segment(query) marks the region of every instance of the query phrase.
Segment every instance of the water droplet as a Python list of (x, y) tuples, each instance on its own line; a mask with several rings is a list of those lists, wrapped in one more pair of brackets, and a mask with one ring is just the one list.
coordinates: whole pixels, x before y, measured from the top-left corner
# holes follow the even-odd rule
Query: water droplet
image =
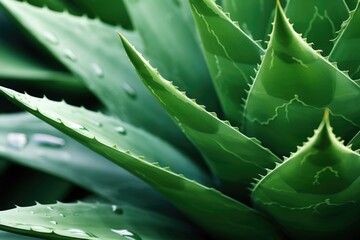
[(79, 237), (97, 237), (93, 234), (88, 232), (86, 232), (80, 229), (74, 228), (70, 228), (72, 229), (65, 230), (66, 232), (72, 236)]
[(77, 57), (74, 52), (70, 49), (65, 49), (64, 54), (65, 57), (70, 60), (74, 62), (77, 61)]
[(42, 226), (32, 226), (31, 229), (32, 230), (37, 232), (46, 233), (52, 233), (53, 230)]
[(43, 33), (43, 35), (47, 41), (51, 43), (51, 44), (58, 45), (59, 43), (59, 41), (57, 37), (52, 33), (47, 31)]
[(37, 144), (42, 146), (58, 148), (65, 146), (65, 140), (61, 138), (56, 137), (51, 135), (45, 134), (35, 134), (32, 136), (32, 140)]
[(126, 130), (123, 126), (119, 126), (115, 128), (115, 131), (120, 134), (125, 135), (126, 135)]
[(92, 65), (92, 69), (97, 77), (102, 78), (104, 77), (104, 72), (102, 68), (96, 63), (93, 63)]
[(34, 211), (30, 211), (30, 214), (35, 214), (35, 212)]
[(46, 208), (51, 211), (55, 210), (54, 209), (53, 207), (49, 206)]
[(59, 224), (55, 221), (50, 221), (51, 224), (55, 225)]
[(65, 215), (61, 213), (58, 215), (61, 217), (65, 217)]
[(70, 128), (78, 130), (85, 130), (87, 129), (83, 126), (77, 123), (71, 122), (64, 122), (65, 125)]
[(116, 205), (112, 205), (112, 211), (117, 214), (123, 214), (123, 210), (117, 206)]
[(117, 234), (119, 234), (119, 235), (131, 240), (141, 240), (141, 237), (138, 235), (129, 231), (129, 230), (124, 229), (120, 230), (111, 229), (111, 231)]
[(130, 97), (134, 99), (137, 97), (137, 94), (134, 88), (129, 85), (128, 83), (124, 83), (122, 86), (124, 90), (127, 94)]
[(26, 134), (20, 133), (9, 133), (7, 136), (7, 143), (13, 148), (18, 149), (22, 149), (27, 145), (28, 141)]

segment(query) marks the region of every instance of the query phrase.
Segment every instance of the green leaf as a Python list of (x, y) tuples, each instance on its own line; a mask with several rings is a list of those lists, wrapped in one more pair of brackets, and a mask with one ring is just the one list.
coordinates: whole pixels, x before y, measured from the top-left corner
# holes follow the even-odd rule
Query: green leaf
[[(184, 16), (181, 11), (184, 6), (177, 6), (176, 1), (151, 0), (139, 1), (125, 0), (124, 2), (128, 9), (135, 28), (139, 32), (144, 43), (144, 51), (146, 55), (159, 70), (167, 77), (172, 79), (180, 87), (188, 92), (191, 97), (196, 98), (203, 104), (214, 111), (220, 112), (219, 108), (215, 92), (201, 50), (198, 45), (192, 28), (193, 22), (189, 26), (189, 22)], [(181, 1), (177, 4), (185, 5)]]
[(2, 67), (0, 73), (0, 79), (10, 79), (13, 81), (27, 81), (34, 84), (35, 80), (42, 83), (44, 88), (47, 83), (47, 87), (51, 87), (51, 85), (63, 86), (67, 86), (73, 89), (83, 87), (79, 80), (73, 76), (68, 72), (64, 71), (54, 59), (48, 59), (34, 58), (34, 55), (40, 55), (36, 48), (30, 46), (29, 41), (16, 27), (12, 22), (8, 15), (0, 7), (0, 24), (1, 28), (0, 35), (0, 50), (1, 54), (0, 59), (0, 64)]
[(3, 231), (0, 231), (0, 238), (6, 240), (4, 239), (9, 240), (39, 240), (38, 238), (34, 238), (20, 235), (7, 232)]
[(352, 149), (356, 150), (360, 150), (360, 133), (359, 131), (349, 143), (349, 145), (352, 145)]
[[(123, 120), (146, 129), (151, 132), (164, 138), (173, 143), (177, 143), (184, 148), (188, 146), (187, 142), (182, 141), (184, 137), (174, 125), (166, 114), (142, 85), (125, 56), (124, 51), (118, 41), (116, 32), (121, 30), (129, 38), (140, 45), (141, 40), (137, 33), (126, 31), (116, 26), (111, 26), (94, 19), (72, 16), (65, 12), (59, 13), (43, 8), (37, 8), (26, 3), (9, 0), (1, 0), (0, 2), (6, 9), (43, 47), (49, 54), (55, 57), (75, 75), (80, 77), (88, 87), (105, 105), (109, 110)], [(151, 109), (151, 111), (144, 111), (144, 109)]]
[(166, 239), (200, 239), (199, 233), (187, 225), (175, 219), (161, 215), (155, 212), (148, 211), (128, 206), (121, 206), (101, 204), (100, 203), (94, 204), (77, 202), (79, 203), (66, 204), (62, 203), (47, 205), (38, 204), (30, 207), (17, 207), (14, 209), (0, 212), (0, 229), (31, 236), (47, 239), (62, 239), (66, 240), (75, 239), (96, 239), (117, 240)]
[[(0, 157), (10, 161), (54, 175), (70, 181), (107, 199), (113, 202), (130, 204), (144, 207), (157, 208), (166, 206), (166, 203), (162, 197), (145, 183), (126, 171), (118, 167), (113, 163), (85, 147), (71, 138), (40, 120), (27, 113), (19, 113), (15, 114), (0, 115)], [(139, 135), (131, 134), (125, 138), (135, 138)], [(148, 197), (146, 202), (140, 197), (145, 194)], [(124, 130), (123, 134), (127, 134), (124, 126), (116, 131)], [(32, 197), (31, 200), (39, 200)], [(131, 142), (136, 142), (136, 138)], [(139, 138), (137, 142), (142, 142)], [(162, 154), (161, 150), (158, 155)]]
[[(243, 204), (228, 197), (215, 190), (206, 187), (174, 173), (167, 168), (162, 168), (156, 163), (145, 162), (142, 157), (137, 155), (135, 150), (133, 154), (127, 150), (128, 141), (127, 136), (121, 136), (113, 130), (118, 126), (118, 120), (109, 119), (99, 114), (69, 106), (65, 104), (36, 98), (2, 87), (0, 91), (12, 101), (38, 117), (52, 125), (93, 150), (106, 157), (146, 182), (165, 196), (172, 203), (214, 236), (222, 237), (226, 236), (230, 239), (237, 239), (242, 238), (249, 239), (279, 239), (277, 232), (270, 223), (257, 212)], [(139, 144), (138, 148), (149, 154), (145, 156), (152, 160), (153, 150), (165, 152), (155, 158), (175, 161), (176, 152), (163, 142), (154, 138), (150, 139), (143, 131), (143, 140), (133, 144)], [(100, 128), (92, 119), (97, 119), (104, 125)], [(131, 133), (129, 126), (125, 126), (127, 130)], [(141, 143), (154, 144), (150, 146)], [(186, 168), (190, 168), (188, 162)]]
[(344, 0), (334, 0), (330, 1), (324, 0), (288, 0), (286, 11), (287, 16), (290, 18), (290, 22), (294, 23), (294, 27), (296, 31), (303, 34), (303, 37), (308, 38), (308, 41), (314, 43), (314, 48), (323, 50), (323, 55), (327, 56), (331, 51), (333, 44), (332, 40), (336, 37), (336, 33), (341, 27), (342, 22), (348, 18), (348, 9)]
[(275, 220), (288, 234), (291, 239), (356, 239), (360, 231), (354, 228), (358, 223), (360, 194), (358, 190), (360, 186), (360, 155), (343, 145), (332, 132), (329, 121), (328, 111), (322, 122), (311, 139), (293, 155), (257, 183), (254, 189), (252, 196), (255, 207), (263, 212), (267, 213), (270, 218)]
[(125, 7), (123, 0), (67, 0), (68, 4), (73, 6), (69, 9), (74, 9), (79, 12), (84, 13), (92, 17), (98, 17), (103, 21), (110, 24), (117, 25), (119, 24), (128, 29), (132, 29), (132, 23), (128, 13)]
[(310, 136), (320, 120), (325, 108), (329, 108), (332, 115), (336, 117), (334, 123), (335, 133), (340, 133), (348, 142), (360, 129), (360, 114), (358, 107), (360, 100), (360, 87), (315, 51), (293, 30), (279, 4), (276, 13), (275, 24), (269, 45), (246, 102), (245, 109), (243, 131), (249, 136), (254, 136), (279, 156), (286, 156)]
[(164, 107), (183, 131), (204, 156), (211, 169), (224, 188), (225, 192), (233, 196), (242, 197), (246, 194), (247, 188), (254, 177), (265, 171), (265, 168), (273, 167), (278, 160), (271, 152), (263, 148), (253, 141), (225, 122), (220, 120), (180, 92), (169, 82), (161, 77), (156, 69), (152, 68), (122, 35), (121, 37), (126, 51), (131, 61), (144, 83), (157, 99), (162, 103)]
[(263, 41), (267, 39), (267, 35), (270, 31), (270, 24), (274, 9), (275, 5), (275, 1), (271, 0), (250, 0), (252, 1), (244, 0), (223, 0), (223, 4), (225, 12), (229, 12), (232, 19), (238, 22), (240, 27), (250, 36), (255, 40)]
[(351, 10), (355, 9), (358, 3), (358, 0), (345, 0), (346, 3), (350, 10)]
[(360, 79), (360, 56), (353, 53), (360, 51), (360, 27), (359, 29), (360, 21), (360, 7), (359, 3), (353, 13), (352, 11), (348, 20), (344, 24), (344, 29), (342, 30), (335, 43), (335, 45), (329, 57), (330, 61), (335, 61), (341, 70), (349, 71), (349, 76), (353, 79)]
[(190, 4), (201, 38), (204, 52), (213, 81), (227, 119), (239, 126), (242, 120), (243, 108), (243, 104), (247, 94), (248, 85), (252, 83), (251, 76), (255, 74), (255, 69), (260, 60), (260, 56), (264, 51), (252, 40), (223, 12), (219, 8), (212, 0), (190, 0)]

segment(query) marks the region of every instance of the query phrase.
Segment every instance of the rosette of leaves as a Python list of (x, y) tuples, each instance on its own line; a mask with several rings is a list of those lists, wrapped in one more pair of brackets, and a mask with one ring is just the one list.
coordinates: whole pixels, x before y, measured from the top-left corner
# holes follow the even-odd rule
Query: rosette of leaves
[[(19, 2), (11, 0), (1, 0), (1, 59), (0, 78), (3, 83), (18, 88), (24, 82), (41, 92), (51, 91), (53, 84), (67, 90), (66, 97), (80, 104), (89, 103), (75, 97), (81, 92), (90, 95), (92, 107), (107, 114), (70, 104), (24, 94), (6, 87), (0, 89), (5, 97), (61, 132), (24, 113), (4, 114), (0, 117), (2, 137), (7, 141), (1, 143), (0, 154), (4, 159), (58, 176), (92, 192), (92, 200), (74, 203), (39, 204), (0, 211), (0, 229), (13, 233), (2, 233), (15, 239), (29, 239), (20, 235), (48, 239), (354, 239), (358, 236), (358, 225), (360, 221), (360, 132), (360, 56), (360, 8), (357, 0), (300, 0), (221, 0), (222, 9), (214, 0), (164, 1), (157, 0), (91, 1), (40, 1)], [(20, 41), (12, 41), (14, 34)], [(20, 48), (25, 42), (29, 48)], [(54, 95), (61, 98), (62, 91)]]

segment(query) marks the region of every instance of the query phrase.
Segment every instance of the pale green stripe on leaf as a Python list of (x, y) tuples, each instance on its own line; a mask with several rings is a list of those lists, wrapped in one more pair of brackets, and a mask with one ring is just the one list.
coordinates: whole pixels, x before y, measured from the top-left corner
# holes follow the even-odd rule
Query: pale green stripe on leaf
[(251, 77), (255, 75), (255, 68), (260, 62), (260, 56), (263, 52), (262, 48), (251, 39), (223, 12), (219, 8), (212, 0), (190, 0), (190, 5), (200, 34), (205, 55), (212, 78), (214, 84), (226, 117), (230, 121), (238, 126), (240, 125), (242, 118), (244, 100), (247, 95), (246, 91), (252, 83)]
[(351, 148), (356, 151), (359, 151), (360, 149), (360, 133), (359, 131), (349, 143), (350, 146), (351, 144)]
[[(123, 148), (128, 143), (121, 140), (127, 136), (119, 136), (114, 129), (118, 124), (117, 120), (108, 119), (109, 123), (108, 122), (101, 127), (91, 119), (100, 120), (106, 118), (99, 114), (73, 107), (62, 103), (54, 102), (49, 100), (36, 98), (2, 87), (1, 92), (11, 100), (33, 114), (74, 138), (93, 150), (106, 157), (146, 182), (163, 194), (167, 199), (184, 212), (191, 218), (209, 232), (214, 235), (222, 238), (227, 237), (230, 239), (248, 238), (259, 239), (279, 239), (272, 225), (257, 212), (243, 204), (228, 197), (213, 189), (208, 188), (186, 178), (182, 175), (178, 175), (166, 168), (162, 168), (155, 162), (150, 163), (145, 161), (142, 157), (137, 155), (137, 152), (132, 153)], [(143, 134), (144, 140), (137, 143), (141, 145), (144, 142), (155, 145), (151, 147), (141, 146), (138, 147), (149, 148), (148, 152), (151, 156), (151, 151), (164, 151), (169, 148), (165, 143), (155, 139), (156, 138), (148, 139), (147, 135)], [(170, 155), (171, 151), (157, 157), (165, 159), (174, 160), (174, 154)], [(109, 124), (114, 121), (115, 125)], [(127, 128), (129, 134), (131, 129)]]
[(234, 20), (237, 21), (242, 30), (244, 30), (252, 39), (257, 40), (263, 41), (267, 40), (267, 35), (270, 31), (270, 25), (275, 5), (275, 0), (223, 0), (222, 3), (225, 11), (230, 13), (230, 17)]
[(225, 192), (232, 196), (243, 197), (246, 193), (246, 189), (254, 177), (261, 173), (264, 173), (265, 168), (272, 168), (279, 159), (266, 149), (263, 148), (254, 141), (248, 138), (237, 130), (225, 122), (220, 120), (190, 99), (185, 94), (180, 92), (169, 82), (162, 77), (135, 49), (122, 35), (121, 37), (126, 51), (139, 75), (152, 94), (158, 99), (182, 130), (204, 156), (213, 173), (219, 180)]
[(336, 40), (335, 45), (329, 57), (330, 61), (336, 62), (340, 70), (348, 71), (349, 76), (353, 79), (360, 79), (360, 55), (358, 54), (360, 51), (360, 5), (358, 4), (356, 8), (350, 15), (349, 19), (344, 23), (344, 28)]
[[(145, 207), (166, 209), (166, 200), (158, 193), (145, 183), (125, 170), (92, 151), (68, 136), (28, 113), (11, 114), (0, 115), (0, 157), (5, 160), (26, 166), (32, 168), (63, 178), (99, 195), (112, 202), (123, 203)], [(118, 132), (119, 136), (123, 135), (125, 139), (132, 138), (138, 138), (131, 141), (127, 140), (128, 143), (135, 142), (141, 142), (144, 138), (142, 134), (135, 135), (131, 133), (127, 135), (128, 128), (122, 125), (117, 125), (119, 126), (113, 130)], [(146, 195), (147, 200), (143, 202), (143, 195)], [(165, 153), (158, 151), (160, 155)]]
[(13, 209), (4, 211), (0, 211), (0, 229), (30, 236), (39, 237), (45, 239), (64, 240), (81, 239), (94, 240), (98, 239), (107, 240), (138, 240), (193, 239), (201, 239), (198, 231), (176, 219), (158, 214), (158, 213), (127, 206), (120, 206), (95, 203), (85, 203), (79, 202), (69, 204), (59, 203), (47, 205), (38, 204), (30, 207), (17, 207)]
[(172, 79), (176, 85), (188, 92), (189, 96), (193, 97), (213, 111), (219, 112), (218, 100), (215, 96), (216, 94), (207, 69), (205, 61), (193, 30), (194, 23), (189, 21), (186, 16), (182, 12), (185, 7), (186, 1), (162, 0), (130, 1), (126, 0), (124, 2), (128, 8), (130, 14), (136, 31), (138, 31), (144, 43), (144, 52), (154, 65), (158, 67), (159, 71), (163, 72), (166, 77)]
[(289, 0), (286, 9), (286, 13), (289, 18), (291, 23), (294, 23), (294, 27), (297, 32), (303, 34), (302, 36), (308, 39), (308, 42), (314, 42), (314, 49), (318, 49), (323, 51), (322, 54), (326, 56), (329, 54), (333, 46), (333, 40), (336, 36), (336, 32), (340, 30), (342, 22), (348, 18), (348, 8), (343, 0)]
[[(122, 31), (130, 39), (142, 46), (140, 36), (135, 32), (125, 31), (121, 27), (108, 25), (97, 19), (90, 19), (84, 16), (80, 17), (71, 15), (65, 12), (60, 13), (44, 8), (35, 7), (23, 2), (8, 0), (1, 0), (0, 2), (13, 17), (43, 46), (44, 50), (55, 57), (75, 75), (80, 77), (92, 92), (102, 101), (109, 111), (123, 120), (147, 130), (166, 139), (170, 142), (185, 147), (190, 146), (183, 136), (157, 102), (151, 96), (133, 71), (131, 65), (126, 58), (124, 51), (118, 40), (117, 32)], [(143, 109), (152, 109), (149, 112)]]
[(310, 136), (320, 120), (324, 108), (329, 108), (332, 115), (337, 117), (333, 120), (336, 134), (349, 141), (360, 128), (360, 114), (358, 107), (360, 100), (360, 87), (315, 51), (293, 30), (279, 4), (276, 15), (274, 28), (269, 45), (248, 97), (245, 108), (244, 121), (244, 131), (247, 135), (256, 137), (268, 148), (280, 156), (286, 156)]
[(360, 155), (343, 145), (333, 133), (330, 125), (327, 112), (322, 122), (311, 139), (287, 160), (272, 171), (258, 182), (253, 192), (252, 197), (255, 207), (268, 215), (284, 228), (291, 239), (331, 239), (336, 240), (340, 238), (349, 240), (358, 238), (359, 230), (353, 228), (358, 225), (358, 217), (360, 213)]

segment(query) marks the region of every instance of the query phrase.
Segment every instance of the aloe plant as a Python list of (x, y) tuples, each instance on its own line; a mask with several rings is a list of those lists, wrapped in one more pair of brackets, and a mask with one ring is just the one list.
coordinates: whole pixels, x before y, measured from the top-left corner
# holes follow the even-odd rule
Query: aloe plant
[[(30, 176), (38, 176), (40, 170), (48, 175), (41, 176), (42, 203), (0, 211), (0, 235), (8, 239), (198, 239), (357, 239), (360, 210), (359, 178), (360, 174), (360, 85), (360, 59), (356, 51), (360, 49), (360, 2), (355, 0), (305, 0), (223, 0), (217, 3), (212, 0), (178, 0), (174, 1), (146, 0), (101, 1), (43, 0), (20, 2), (13, 0), (0, 0), (0, 64), (1, 94), (27, 112), (22, 112), (3, 102), (3, 112), (0, 116), (0, 155), (3, 160), (0, 168), (4, 181), (14, 181), (9, 169), (17, 164), (33, 169)], [(68, 191), (75, 186), (88, 190), (74, 202), (67, 200)], [(8, 191), (3, 201), (21, 201)], [(27, 195), (26, 201), (38, 200), (35, 191)], [(28, 187), (39, 188), (39, 184), (29, 177)], [(23, 183), (14, 182), (17, 191), (24, 191)], [(51, 202), (55, 198), (67, 202)], [(42, 98), (33, 95), (47, 94)]]

